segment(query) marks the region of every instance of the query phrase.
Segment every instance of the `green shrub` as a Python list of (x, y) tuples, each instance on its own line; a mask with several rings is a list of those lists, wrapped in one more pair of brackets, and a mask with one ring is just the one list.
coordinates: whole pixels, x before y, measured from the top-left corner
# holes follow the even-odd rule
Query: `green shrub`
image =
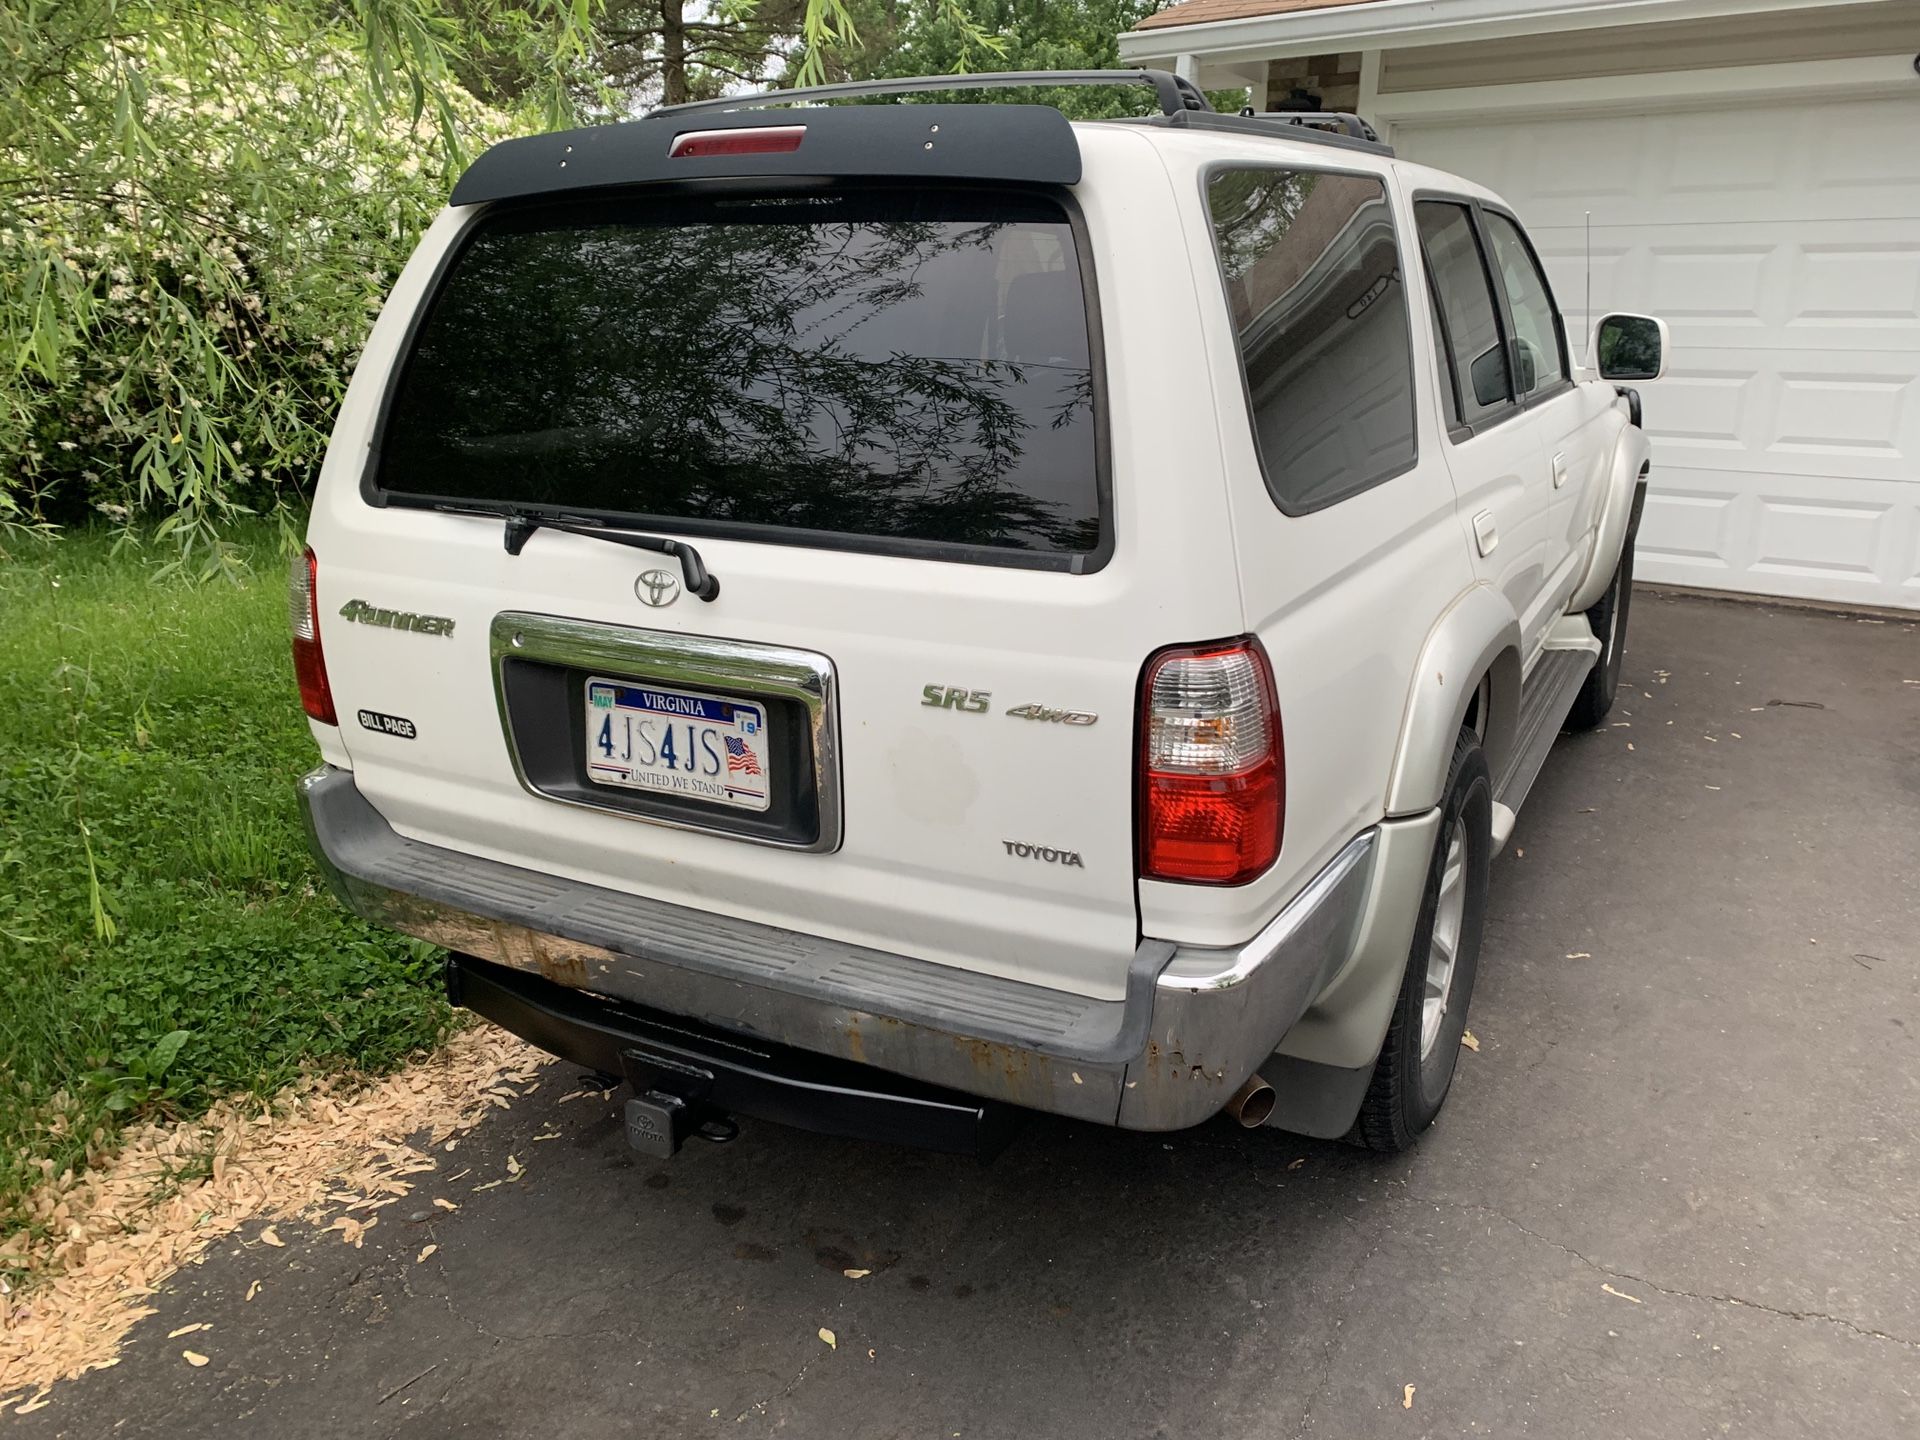
[[(451, 13), (436, 0), (0, 0), (0, 525), (163, 518), (163, 532), (220, 560), (217, 526), (238, 511), (268, 509), (308, 491), (358, 348), (418, 234), (442, 203), (464, 154), (508, 132), (558, 118), (564, 104), (508, 115), (477, 102), (451, 78), (444, 55), (470, 44), (512, 44), (548, 56), (558, 98), (589, 7), (558, 0), (513, 7), (473, 0)], [(511, 10), (519, 23), (478, 37), (449, 16), (488, 19)]]

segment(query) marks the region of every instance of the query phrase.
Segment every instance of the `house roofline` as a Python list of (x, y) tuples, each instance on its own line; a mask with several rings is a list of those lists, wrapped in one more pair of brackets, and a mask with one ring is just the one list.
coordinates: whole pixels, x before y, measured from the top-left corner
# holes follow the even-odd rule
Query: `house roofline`
[(1890, 0), (1374, 0), (1370, 3), (1129, 31), (1118, 36), (1120, 60), (1124, 65), (1175, 67), (1205, 86), (1257, 82), (1268, 59), (1315, 53), (1378, 50), (1410, 43), (1431, 44), (1493, 39), (1547, 32), (1694, 19), (1711, 19), (1848, 5), (1894, 3)]

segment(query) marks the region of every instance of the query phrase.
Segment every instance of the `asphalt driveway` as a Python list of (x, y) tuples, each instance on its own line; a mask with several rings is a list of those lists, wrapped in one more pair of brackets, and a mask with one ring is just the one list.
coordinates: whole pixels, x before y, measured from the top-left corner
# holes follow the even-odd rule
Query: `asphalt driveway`
[[(613, 1103), (560, 1100), (570, 1070), (463, 1142), (464, 1180), (422, 1189), (462, 1207), (414, 1224), (395, 1206), (358, 1250), (281, 1227), (288, 1249), (229, 1243), (176, 1279), (117, 1367), (56, 1389), (50, 1408), (9, 1425), (23, 1437), (649, 1436), (1022, 1437), (1548, 1436), (1912, 1437), (1920, 1422), (1920, 626), (1641, 592), (1615, 727), (1560, 742), (1495, 873), (1491, 925), (1455, 1098), (1416, 1154), (1394, 1160), (1224, 1123), (1172, 1137), (1126, 1135), (1038, 1119), (992, 1165), (821, 1139), (762, 1124), (659, 1165), (626, 1149)], [(205, 1369), (187, 1368), (168, 1330), (207, 1320)]]

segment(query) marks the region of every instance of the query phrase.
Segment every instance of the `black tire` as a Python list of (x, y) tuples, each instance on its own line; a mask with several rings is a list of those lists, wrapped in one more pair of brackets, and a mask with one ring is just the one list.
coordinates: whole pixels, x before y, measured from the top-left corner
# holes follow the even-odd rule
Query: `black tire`
[(1612, 581), (1600, 600), (1585, 613), (1595, 635), (1602, 640), (1603, 650), (1596, 660), (1565, 719), (1562, 729), (1581, 732), (1598, 727), (1610, 712), (1622, 673), (1631, 598), (1636, 525), (1628, 534)]
[[(1349, 1140), (1381, 1153), (1404, 1151), (1431, 1124), (1445, 1102), (1456, 1068), (1476, 974), (1485, 918), (1491, 851), (1491, 786), (1485, 758), (1473, 729), (1462, 729), (1457, 740), (1441, 810), (1441, 820), (1400, 993), (1369, 1087)], [(1459, 915), (1453, 962), (1431, 1042), (1424, 1044), (1427, 980), (1443, 886), (1449, 870), (1455, 837), (1460, 840)]]

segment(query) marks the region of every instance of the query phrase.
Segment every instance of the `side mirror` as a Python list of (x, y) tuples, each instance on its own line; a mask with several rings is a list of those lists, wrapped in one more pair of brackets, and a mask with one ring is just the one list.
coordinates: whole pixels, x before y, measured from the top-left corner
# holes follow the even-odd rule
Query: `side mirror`
[(1602, 379), (1624, 381), (1648, 381), (1658, 379), (1665, 373), (1670, 331), (1663, 320), (1638, 314), (1616, 313), (1603, 316), (1595, 327), (1592, 352), (1599, 375)]
[(1484, 407), (1504, 403), (1508, 398), (1508, 376), (1502, 349), (1497, 344), (1483, 352), (1470, 363), (1470, 380), (1476, 404)]

